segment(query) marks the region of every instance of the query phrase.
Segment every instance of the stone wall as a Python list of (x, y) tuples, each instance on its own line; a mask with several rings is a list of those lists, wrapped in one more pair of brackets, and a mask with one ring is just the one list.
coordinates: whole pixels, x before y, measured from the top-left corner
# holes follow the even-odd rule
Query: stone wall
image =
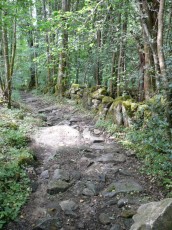
[(70, 89), (66, 92), (66, 96), (69, 98), (76, 100), (76, 104), (81, 103), (85, 109), (92, 109), (95, 113), (97, 115), (105, 119), (109, 119), (113, 121), (115, 124), (119, 125), (123, 125), (126, 127), (128, 127), (132, 125), (135, 119), (135, 113), (138, 109), (139, 108), (139, 104), (137, 103), (131, 98), (129, 96), (119, 97), (115, 99), (109, 96), (106, 87), (98, 86), (91, 88), (82, 87), (81, 88), (79, 84), (72, 84)]

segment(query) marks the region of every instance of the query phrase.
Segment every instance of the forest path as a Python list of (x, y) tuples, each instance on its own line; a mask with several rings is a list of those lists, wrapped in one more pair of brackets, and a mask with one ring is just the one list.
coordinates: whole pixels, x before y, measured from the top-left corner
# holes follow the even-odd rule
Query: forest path
[[(20, 217), (18, 222), (9, 224), (7, 230), (75, 230), (79, 229), (92, 230), (99, 230), (103, 229), (112, 230), (129, 230), (133, 222), (132, 218), (140, 204), (145, 203), (153, 199), (158, 199), (159, 193), (153, 185), (151, 185), (145, 177), (139, 173), (140, 165), (135, 156), (132, 152), (126, 151), (108, 135), (102, 131), (96, 128), (92, 118), (87, 114), (77, 109), (71, 100), (65, 105), (60, 104), (45, 102), (39, 97), (26, 93), (22, 93), (22, 99), (29, 107), (33, 116), (42, 118), (45, 122), (45, 126), (39, 128), (32, 136), (32, 148), (38, 159), (39, 163), (37, 167), (33, 168), (28, 168), (28, 173), (32, 182), (32, 193), (28, 202), (22, 210)], [(151, 197), (154, 192), (155, 198)]]

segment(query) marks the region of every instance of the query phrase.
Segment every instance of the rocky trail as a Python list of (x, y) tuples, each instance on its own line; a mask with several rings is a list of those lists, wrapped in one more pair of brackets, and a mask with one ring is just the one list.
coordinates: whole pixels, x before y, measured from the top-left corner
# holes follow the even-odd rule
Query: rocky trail
[(28, 105), (34, 117), (39, 117), (44, 120), (44, 127), (39, 127), (37, 131), (31, 135), (32, 142), (31, 147), (35, 153), (38, 159), (38, 165), (27, 169), (31, 181), (32, 189), (32, 193), (27, 204), (23, 208), (18, 221), (9, 224), (6, 229), (11, 230), (75, 230), (79, 229), (92, 230), (129, 230), (133, 222), (132, 217), (136, 212), (139, 206), (152, 200), (159, 200), (162, 196), (161, 192), (144, 176), (138, 171), (141, 167), (133, 152), (124, 150), (112, 137), (95, 127), (95, 123), (91, 117), (86, 113), (82, 112), (73, 105), (75, 104), (71, 101), (64, 105), (46, 102), (39, 97), (30, 94), (22, 93), (23, 102)]

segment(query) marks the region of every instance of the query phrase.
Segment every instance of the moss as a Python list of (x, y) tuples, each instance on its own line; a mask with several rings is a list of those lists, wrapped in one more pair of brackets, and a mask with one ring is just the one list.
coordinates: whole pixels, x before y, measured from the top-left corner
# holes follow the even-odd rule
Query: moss
[(93, 99), (98, 99), (102, 100), (105, 95), (106, 97), (107, 92), (105, 88), (103, 88), (105, 87), (101, 88), (92, 93), (91, 96)]
[(103, 96), (102, 103), (105, 104), (111, 104), (115, 101), (114, 100), (112, 97), (106, 96), (104, 98)]
[(78, 84), (73, 84), (72, 83), (71, 88), (78, 90), (80, 87), (80, 85)]
[(98, 108), (98, 110), (97, 114), (100, 116), (105, 118), (108, 110), (104, 105), (105, 104), (100, 104)]
[(19, 166), (26, 165), (30, 165), (34, 163), (34, 157), (32, 155), (28, 153), (27, 155), (26, 153), (21, 155), (20, 155), (17, 160), (17, 165)]
[(138, 104), (133, 102), (132, 100), (126, 100), (128, 101), (123, 101), (122, 104), (125, 108), (128, 116), (132, 117), (137, 110), (138, 106)]
[(90, 92), (92, 93), (96, 91), (97, 90), (96, 86), (94, 86), (90, 88)]

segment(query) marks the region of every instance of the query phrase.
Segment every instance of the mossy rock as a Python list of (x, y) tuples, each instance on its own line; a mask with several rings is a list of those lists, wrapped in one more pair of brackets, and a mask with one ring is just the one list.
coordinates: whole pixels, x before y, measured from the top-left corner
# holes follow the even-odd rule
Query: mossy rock
[(114, 101), (114, 99), (113, 98), (109, 96), (105, 96), (104, 98), (103, 96), (102, 103), (104, 104), (111, 105)]
[(76, 94), (71, 94), (71, 99), (74, 100), (79, 100), (81, 98), (80, 95)]
[(76, 94), (80, 89), (80, 85), (78, 84), (72, 84), (69, 91), (70, 91), (71, 94)]
[(82, 104), (85, 109), (89, 109), (91, 107), (92, 103), (92, 101), (90, 89), (86, 88), (85, 88), (83, 92), (82, 103)]
[(128, 116), (132, 117), (133, 115), (134, 117), (135, 112), (136, 112), (138, 107), (138, 103), (133, 102), (130, 98), (129, 100), (123, 101), (122, 104), (125, 108)]
[(138, 107), (136, 115), (136, 119), (142, 119), (143, 122), (147, 121), (152, 115), (152, 113), (148, 105), (146, 104), (140, 104)]
[(102, 117), (105, 118), (108, 111), (108, 110), (105, 105), (104, 107), (104, 104), (100, 104), (98, 108), (98, 110), (97, 114)]
[(107, 93), (107, 92), (105, 88), (104, 87), (97, 90), (91, 94), (91, 97), (94, 99), (102, 100), (105, 95), (106, 97)]
[(64, 94), (65, 97), (69, 99), (71, 98), (70, 93), (69, 89), (68, 91), (67, 89)]
[(92, 93), (96, 91), (97, 90), (96, 86), (92, 86), (90, 89), (91, 94)]

